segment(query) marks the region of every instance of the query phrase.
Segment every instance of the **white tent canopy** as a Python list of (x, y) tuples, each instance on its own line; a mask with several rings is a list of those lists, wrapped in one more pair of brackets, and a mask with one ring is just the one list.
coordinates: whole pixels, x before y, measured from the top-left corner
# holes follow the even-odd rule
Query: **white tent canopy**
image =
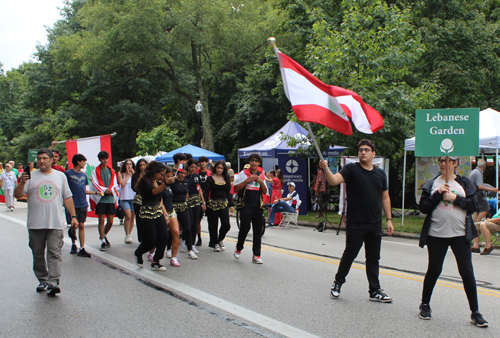
[[(480, 111), (479, 120), (479, 149), (481, 154), (495, 154), (498, 161), (498, 150), (500, 147), (500, 112), (490, 108)], [(404, 155), (403, 187), (402, 202), (402, 224), (404, 224), (404, 211), (405, 189), (406, 167), (406, 151), (415, 151), (415, 137), (413, 137), (405, 140)], [(497, 180), (496, 185), (498, 188), (498, 166), (495, 166)]]

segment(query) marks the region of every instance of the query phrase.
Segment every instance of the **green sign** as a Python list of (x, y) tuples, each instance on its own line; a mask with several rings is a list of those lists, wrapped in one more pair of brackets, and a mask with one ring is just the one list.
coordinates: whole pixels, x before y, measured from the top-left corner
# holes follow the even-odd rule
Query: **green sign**
[(442, 109), (416, 110), (415, 119), (415, 156), (477, 156), (479, 153), (479, 108), (467, 108), (463, 109)]
[(28, 163), (33, 162), (33, 163), (36, 162), (37, 158), (38, 149), (29, 149), (28, 152), (28, 156), (27, 161)]

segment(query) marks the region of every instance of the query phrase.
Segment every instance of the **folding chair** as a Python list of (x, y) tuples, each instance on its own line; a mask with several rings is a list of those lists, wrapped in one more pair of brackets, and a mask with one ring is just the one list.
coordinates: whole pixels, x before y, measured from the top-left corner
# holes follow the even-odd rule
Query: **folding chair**
[(491, 244), (493, 246), (491, 247), (496, 247), (496, 243), (500, 241), (500, 232), (496, 232), (498, 233), (490, 233), (495, 237), (495, 241)]
[(284, 224), (286, 229), (290, 225), (290, 227), (295, 226), (295, 228), (298, 228), (297, 222), (299, 213), (299, 208), (301, 204), (302, 200), (298, 200), (297, 204), (296, 205), (296, 211), (293, 213), (282, 212), (283, 217), (278, 227), (280, 227)]

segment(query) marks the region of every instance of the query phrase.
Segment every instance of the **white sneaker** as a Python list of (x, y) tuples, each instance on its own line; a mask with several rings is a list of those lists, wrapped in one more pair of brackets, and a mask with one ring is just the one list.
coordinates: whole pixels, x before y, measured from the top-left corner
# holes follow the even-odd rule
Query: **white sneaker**
[(188, 254), (189, 258), (194, 259), (198, 259), (198, 257), (191, 249)]
[(226, 246), (225, 248), (223, 241), (221, 241), (219, 242), (220, 250), (224, 252), (226, 250)]
[(236, 260), (239, 260), (241, 255), (241, 250), (237, 250), (237, 248), (234, 253), (234, 256)]
[(172, 250), (167, 250), (166, 253), (166, 257), (168, 258), (172, 258)]
[(215, 252), (220, 252), (221, 250), (221, 248), (219, 244), (215, 244), (214, 249)]
[(263, 260), (259, 257), (261, 256), (257, 256), (253, 255), (252, 260), (253, 263), (258, 264), (263, 264)]
[(184, 240), (182, 240), (180, 244), (180, 246), (179, 246), (181, 251), (184, 252), (188, 249), (187, 248), (186, 244)]
[(196, 248), (194, 244), (192, 247), (192, 251), (196, 254), (200, 253), (199, 252)]
[(179, 267), (180, 265), (180, 263), (179, 263), (177, 258), (176, 257), (172, 257), (170, 261), (170, 265), (174, 267)]
[(130, 235), (127, 235), (125, 238), (124, 242), (128, 244), (132, 243), (132, 239)]

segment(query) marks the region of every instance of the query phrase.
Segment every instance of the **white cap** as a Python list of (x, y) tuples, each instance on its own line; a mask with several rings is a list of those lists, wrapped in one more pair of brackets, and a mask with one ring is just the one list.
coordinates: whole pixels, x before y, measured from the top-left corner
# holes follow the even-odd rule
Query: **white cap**
[(295, 187), (295, 183), (293, 182), (288, 182), (288, 185), (290, 185), (294, 187)]

